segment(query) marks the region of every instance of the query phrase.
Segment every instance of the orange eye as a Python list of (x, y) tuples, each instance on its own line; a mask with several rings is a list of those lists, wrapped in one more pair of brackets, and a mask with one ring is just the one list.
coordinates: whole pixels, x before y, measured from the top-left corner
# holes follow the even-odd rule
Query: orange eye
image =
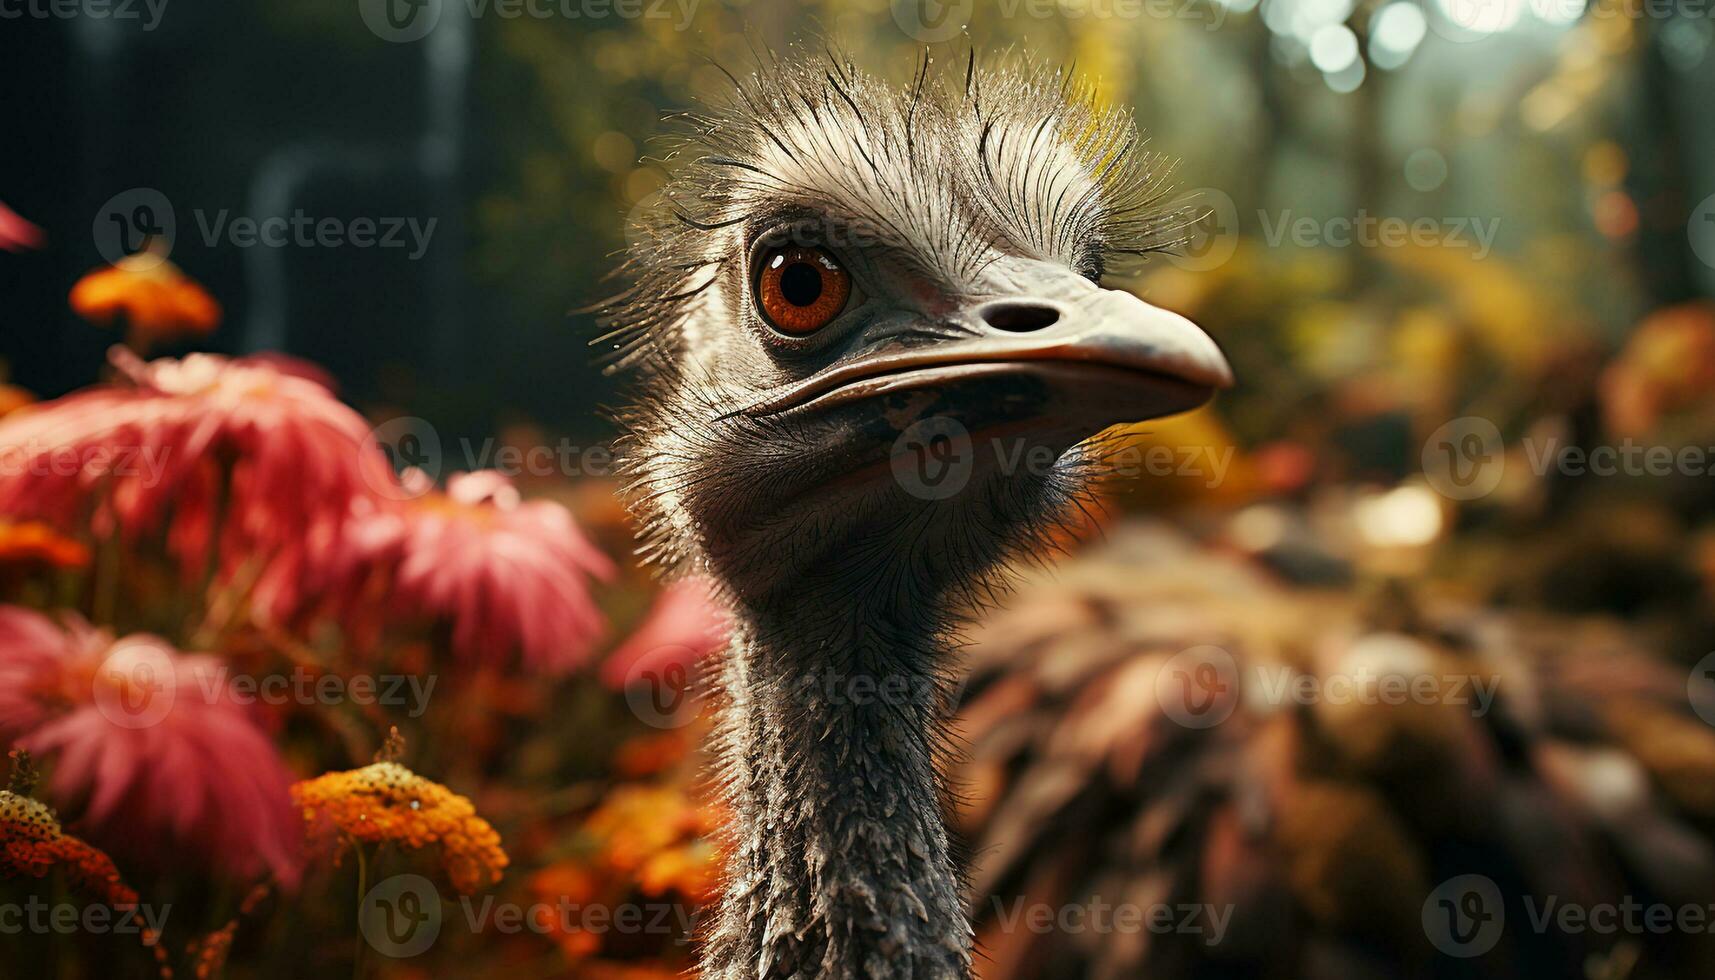
[(813, 247), (789, 246), (764, 253), (756, 285), (757, 302), (766, 319), (781, 332), (795, 336), (803, 336), (813, 333), (829, 323), (841, 312), (850, 296), (851, 277), (827, 251)]

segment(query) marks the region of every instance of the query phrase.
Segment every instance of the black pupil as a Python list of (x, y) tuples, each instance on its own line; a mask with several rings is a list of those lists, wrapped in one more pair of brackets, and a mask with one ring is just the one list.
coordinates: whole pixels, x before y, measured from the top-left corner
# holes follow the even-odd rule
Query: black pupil
[(796, 262), (786, 267), (781, 273), (780, 284), (781, 294), (786, 301), (795, 306), (804, 307), (814, 304), (822, 293), (823, 285), (821, 273), (815, 266), (807, 262)]

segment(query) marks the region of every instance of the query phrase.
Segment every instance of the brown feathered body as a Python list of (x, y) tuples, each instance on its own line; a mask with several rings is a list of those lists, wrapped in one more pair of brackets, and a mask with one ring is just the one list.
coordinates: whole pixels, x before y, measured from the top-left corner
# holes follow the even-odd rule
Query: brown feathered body
[(1618, 623), (1504, 613), (1390, 593), (1370, 600), (1285, 586), (1239, 557), (1209, 550), (1157, 525), (1131, 524), (1057, 571), (1022, 586), (1006, 610), (984, 618), (973, 632), (959, 732), (971, 747), (959, 773), (970, 801), (958, 824), (975, 849), (971, 899), (982, 978), (1236, 977), (1360, 980), (1364, 978), (1519, 977), (1661, 980), (1715, 975), (1715, 733), (1688, 701), (1688, 670), (1636, 648)]

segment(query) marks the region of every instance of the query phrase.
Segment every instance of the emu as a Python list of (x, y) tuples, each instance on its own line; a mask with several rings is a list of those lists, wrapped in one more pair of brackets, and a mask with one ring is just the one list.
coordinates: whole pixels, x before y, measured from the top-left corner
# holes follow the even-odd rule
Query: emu
[(614, 369), (631, 373), (635, 398), (621, 414), (631, 497), (652, 560), (712, 576), (735, 614), (734, 642), (713, 673), (719, 700), (716, 777), (734, 815), (725, 890), (703, 944), (703, 976), (718, 978), (816, 977), (949, 978), (969, 976), (973, 936), (961, 901), (961, 861), (943, 818), (949, 790), (937, 767), (947, 748), (943, 722), (961, 612), (997, 598), (1007, 560), (1036, 552), (1080, 504), (1101, 469), (1103, 429), (1195, 408), (1233, 380), (1218, 347), (1190, 321), (1099, 283), (1118, 263), (1172, 246), (1185, 217), (1164, 207), (1161, 161), (1143, 153), (1129, 114), (1101, 107), (1088, 88), (1051, 69), (922, 62), (910, 85), (893, 87), (833, 55), (769, 61), (734, 84), (732, 97), (697, 114), (661, 202), (643, 221), (619, 273), (627, 283), (605, 309)]

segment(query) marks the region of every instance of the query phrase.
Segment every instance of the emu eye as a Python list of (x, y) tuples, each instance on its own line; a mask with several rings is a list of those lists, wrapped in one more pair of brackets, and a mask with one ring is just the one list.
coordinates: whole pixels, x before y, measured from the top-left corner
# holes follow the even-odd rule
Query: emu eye
[(755, 289), (757, 303), (766, 320), (783, 334), (803, 336), (813, 333), (829, 323), (842, 311), (851, 293), (851, 277), (828, 251), (816, 247), (788, 246), (763, 253)]

